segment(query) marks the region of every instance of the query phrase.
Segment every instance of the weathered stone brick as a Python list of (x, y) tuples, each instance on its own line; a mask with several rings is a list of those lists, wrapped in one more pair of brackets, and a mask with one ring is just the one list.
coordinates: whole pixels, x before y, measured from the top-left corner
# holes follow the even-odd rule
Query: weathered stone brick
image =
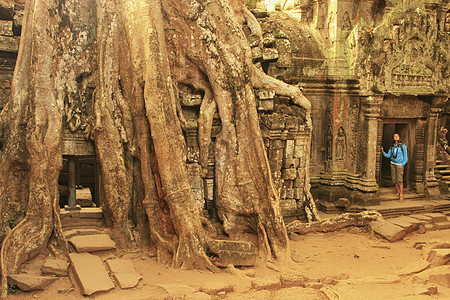
[(282, 169), (282, 178), (285, 180), (294, 180), (297, 176), (297, 170), (293, 168), (289, 168), (291, 169)]
[(214, 180), (212, 179), (205, 179), (204, 182), (205, 194), (205, 198), (207, 201), (211, 201), (214, 200)]
[(19, 42), (18, 38), (14, 37), (6, 36), (1, 36), (0, 34), (0, 51), (11, 52), (17, 52), (18, 50)]
[(275, 95), (275, 91), (274, 90), (260, 89), (257, 91), (257, 95), (260, 100), (273, 100)]
[(283, 161), (283, 168), (288, 169), (293, 168), (297, 168), (299, 163), (299, 159), (297, 158), (285, 158)]
[(274, 44), (275, 40), (275, 38), (273, 34), (271, 33), (265, 33), (263, 36), (263, 43), (265, 47), (270, 46)]
[(5, 36), (13, 36), (13, 21), (7, 20), (0, 20), (0, 35)]
[(252, 242), (242, 241), (222, 240), (215, 240), (216, 244), (220, 251), (221, 250), (236, 251), (254, 253), (256, 252), (256, 247)]
[(231, 264), (235, 266), (251, 266), (255, 265), (256, 261), (256, 253), (254, 253), (235, 251), (224, 250), (220, 250), (219, 249), (218, 254), (220, 261), (223, 265), (227, 265)]
[(277, 139), (275, 140), (271, 140), (270, 145), (270, 149), (275, 149), (279, 150), (284, 148), (284, 141)]
[(289, 116), (290, 117), (286, 117), (286, 129), (294, 131), (297, 131), (299, 128), (299, 121), (297, 117)]
[(272, 111), (274, 108), (274, 101), (272, 100), (259, 100), (257, 109), (260, 111)]
[[(303, 188), (299, 188), (295, 187), (293, 189), (293, 198), (298, 200), (303, 198)], [(295, 182), (294, 180), (294, 184), (295, 186)]]
[(381, 221), (374, 221), (369, 223), (369, 225), (374, 232), (380, 235), (385, 238), (391, 242), (394, 242), (403, 239), (403, 238), (406, 234), (406, 230), (405, 229), (401, 227), (385, 221)]
[(184, 93), (180, 93), (180, 97), (181, 103), (183, 106), (196, 106), (200, 105), (202, 100), (201, 95), (195, 94)]
[(285, 144), (284, 153), (284, 157), (287, 158), (293, 158), (294, 156), (294, 140), (286, 140)]
[(261, 40), (259, 35), (254, 34), (250, 34), (247, 39), (248, 39), (248, 41), (250, 45), (250, 47), (259, 47), (260, 43)]
[(270, 61), (278, 59), (279, 55), (277, 49), (273, 48), (263, 48), (262, 55), (263, 60), (266, 61)]
[(251, 49), (252, 57), (254, 61), (258, 61), (263, 59), (262, 49), (259, 47), (252, 47)]

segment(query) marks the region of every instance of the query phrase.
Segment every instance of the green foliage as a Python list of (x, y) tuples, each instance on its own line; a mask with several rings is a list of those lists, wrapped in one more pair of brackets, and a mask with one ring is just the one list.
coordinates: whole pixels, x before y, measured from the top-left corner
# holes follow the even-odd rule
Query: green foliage
[(257, 8), (258, 4), (259, 4), (260, 0), (245, 0), (246, 5), (249, 9), (253, 9)]
[(15, 294), (17, 291), (17, 286), (8, 284), (8, 294)]
[(9, 217), (7, 220), (8, 226), (12, 229), (16, 226), (16, 222), (14, 217)]

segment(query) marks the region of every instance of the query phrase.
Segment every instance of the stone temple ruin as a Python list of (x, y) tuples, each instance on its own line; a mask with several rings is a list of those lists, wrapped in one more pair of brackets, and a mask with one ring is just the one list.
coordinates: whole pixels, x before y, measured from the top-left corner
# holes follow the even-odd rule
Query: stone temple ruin
[[(381, 159), (380, 149), (383, 144), (386, 149), (394, 132), (399, 132), (409, 151), (409, 161), (405, 173), (407, 190), (422, 196), (434, 196), (448, 190), (446, 179), (435, 172), (436, 161), (443, 158), (436, 149), (438, 129), (448, 127), (449, 63), (448, 58), (450, 13), (448, 1), (419, 1), (420, 5), (411, 4), (407, 1), (382, 0), (356, 1), (275, 1), (270, 12), (255, 8), (251, 11), (257, 18), (263, 31), (263, 43), (259, 44), (248, 28), (244, 28), (252, 48), (254, 63), (272, 76), (299, 87), (312, 104), (312, 128), (306, 124), (304, 110), (270, 90), (256, 90), (260, 123), (274, 180), (280, 194), (283, 214), (286, 220), (305, 219), (302, 208), (306, 168), (310, 168), (312, 192), (320, 208), (327, 211), (335, 209), (339, 199), (346, 199), (346, 205), (356, 204), (361, 206), (378, 204), (382, 188), (390, 185), (388, 162)], [(76, 203), (76, 186), (85, 187), (85, 205), (102, 204), (102, 192), (99, 188), (100, 177), (96, 163), (93, 144), (85, 133), (92, 115), (92, 94), (65, 100), (65, 123), (63, 141), (64, 169), (60, 176), (61, 192), (61, 206)], [(208, 173), (202, 178), (199, 156), (197, 122), (202, 93), (189, 86), (179, 86), (180, 107), (186, 122), (184, 133), (188, 147), (186, 157), (193, 191), (200, 209), (209, 218), (215, 219), (214, 151), (209, 151)], [(23, 5), (7, 0), (0, 11), (0, 49), (1, 65), (0, 110), (6, 102), (18, 47), (21, 26)], [(211, 150), (214, 150), (214, 140), (221, 128), (219, 118), (215, 117), (213, 124)]]
[[(381, 155), (381, 147), (388, 148), (394, 132), (399, 132), (408, 149), (409, 161), (405, 170), (405, 184), (410, 197), (430, 199), (449, 192), (450, 176), (450, 150), (447, 139), (450, 117), (449, 94), (450, 4), (448, 0), (407, 1), (403, 0), (327, 0), (303, 1), (268, 1), (268, 12), (255, 4), (250, 9), (260, 24), (263, 34), (262, 44), (247, 27), (243, 27), (252, 48), (253, 62), (266, 73), (285, 82), (299, 87), (312, 104), (312, 127), (307, 124), (304, 109), (296, 105), (288, 98), (275, 94), (273, 90), (255, 89), (260, 125), (274, 182), (280, 196), (282, 213), (286, 223), (297, 219), (306, 220), (304, 205), (305, 191), (310, 188), (319, 208), (326, 212), (360, 211), (372, 205), (383, 206), (382, 199), (391, 186), (389, 164)], [(93, 248), (101, 251), (115, 249), (116, 245), (107, 235), (75, 227), (79, 225), (103, 226), (103, 211), (94, 207), (102, 206), (104, 197), (94, 145), (88, 133), (93, 116), (92, 90), (87, 87), (85, 94), (64, 99), (63, 169), (60, 175), (60, 206), (69, 208), (60, 212), (66, 238), (77, 252), (89, 252)], [(186, 142), (186, 164), (191, 180), (191, 187), (199, 209), (209, 219), (216, 220), (215, 141), (222, 127), (217, 112), (213, 121), (207, 171), (205, 175), (199, 162), (198, 119), (203, 93), (190, 86), (178, 85), (179, 109), (183, 118), (183, 130)], [(10, 87), (20, 38), (24, 1), (2, 0), (0, 4), (0, 112), (10, 95)], [(104, 265), (96, 256), (86, 253), (71, 253), (71, 260), (83, 294), (89, 295), (99, 290), (88, 285), (93, 281), (90, 270), (77, 270), (77, 260), (90, 261), (91, 267)], [(129, 264), (119, 259), (108, 261), (108, 267), (113, 274), (115, 268), (128, 268), (134, 277), (131, 287), (136, 285), (140, 278)], [(239, 245), (250, 247), (240, 265), (255, 261), (256, 254), (250, 243)], [(47, 261), (51, 269), (67, 270), (66, 262)], [(105, 272), (104, 291), (115, 287)], [(238, 246), (224, 242), (222, 253)], [(83, 206), (86, 210), (71, 210), (76, 205)], [(440, 206), (450, 209), (449, 203)], [(247, 1), (251, 4), (265, 1)]]

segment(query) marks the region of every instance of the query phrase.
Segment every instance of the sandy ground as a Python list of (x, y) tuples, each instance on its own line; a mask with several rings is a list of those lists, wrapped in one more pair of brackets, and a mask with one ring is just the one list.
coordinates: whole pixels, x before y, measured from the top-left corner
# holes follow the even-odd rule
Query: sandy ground
[[(414, 248), (416, 242), (430, 242), (434, 240), (450, 241), (450, 229), (426, 232), (425, 234), (411, 233), (402, 241), (390, 243), (363, 228), (350, 228), (331, 233), (321, 233), (302, 236), (295, 235), (291, 241), (291, 249), (294, 262), (288, 266), (283, 266), (277, 271), (268, 268), (262, 263), (252, 268), (227, 268), (218, 273), (203, 271), (171, 269), (167, 266), (159, 264), (145, 252), (127, 253), (123, 257), (132, 259), (136, 269), (144, 277), (135, 289), (122, 290), (117, 287), (112, 291), (91, 296), (94, 299), (265, 299), (450, 299), (450, 289), (436, 284), (420, 282), (415, 275), (399, 277), (395, 273), (402, 268), (423, 259), (422, 251)], [(67, 276), (50, 285), (47, 290), (27, 293), (20, 292), (10, 295), (10, 299), (83, 299), (78, 288), (73, 286)], [(437, 287), (438, 293), (433, 295), (420, 295), (431, 287)], [(169, 284), (176, 291), (169, 293), (159, 285)], [(32, 263), (28, 268), (38, 268), (43, 260)], [(285, 278), (283, 286), (280, 281), (280, 277)]]

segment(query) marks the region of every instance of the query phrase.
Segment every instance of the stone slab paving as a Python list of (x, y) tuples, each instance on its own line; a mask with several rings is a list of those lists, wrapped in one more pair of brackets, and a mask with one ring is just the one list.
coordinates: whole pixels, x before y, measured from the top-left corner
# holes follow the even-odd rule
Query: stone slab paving
[(426, 224), (426, 221), (417, 219), (410, 216), (400, 216), (395, 219), (401, 220), (417, 225), (417, 226)]
[(98, 207), (82, 207), (81, 211), (80, 212), (80, 216), (78, 217), (82, 218), (101, 219), (103, 216), (103, 212), (102, 208)]
[(417, 219), (423, 221), (427, 223), (432, 222), (433, 219), (431, 217), (421, 214), (411, 214), (413, 215), (409, 215), (409, 217)]
[(443, 222), (435, 222), (434, 227), (434, 228), (438, 230), (445, 229), (449, 229), (450, 227), (450, 221), (445, 221)]
[(448, 221), (447, 216), (445, 214), (441, 213), (426, 213), (424, 215), (432, 218), (433, 222), (444, 222)]
[(383, 220), (379, 220), (381, 221), (374, 221), (369, 223), (370, 228), (376, 233), (380, 235), (385, 238), (391, 242), (394, 242), (403, 239), (406, 235), (406, 231), (405, 229), (401, 227), (385, 221)]
[(41, 270), (43, 275), (50, 275), (67, 276), (68, 274), (67, 269), (68, 271), (68, 263), (64, 260), (50, 258), (45, 261), (45, 262)]
[(116, 249), (116, 245), (114, 241), (110, 237), (108, 234), (97, 234), (95, 235), (87, 235), (75, 236), (69, 239), (69, 243), (73, 245), (77, 252), (91, 252), (98, 251), (111, 250)]
[(57, 277), (47, 276), (41, 276), (29, 274), (14, 274), (7, 277), (8, 284), (15, 285), (19, 290), (27, 292), (35, 290), (44, 290), (46, 286), (57, 280)]
[(98, 256), (87, 253), (70, 253), (69, 255), (71, 263), (71, 268), (75, 279), (83, 295), (91, 295), (95, 293), (100, 292), (108, 291), (114, 288), (114, 285), (108, 274), (108, 273), (104, 265)]
[(64, 236), (67, 240), (73, 237), (73, 236), (82, 235), (87, 235), (98, 234), (98, 230), (93, 228), (91, 229), (87, 229), (87, 228), (85, 229), (73, 229), (67, 230), (63, 232)]
[(123, 289), (132, 288), (136, 286), (141, 278), (143, 277), (137, 273), (131, 260), (125, 259), (114, 259), (110, 260), (107, 260), (106, 263), (107, 266), (114, 279), (119, 287)]

